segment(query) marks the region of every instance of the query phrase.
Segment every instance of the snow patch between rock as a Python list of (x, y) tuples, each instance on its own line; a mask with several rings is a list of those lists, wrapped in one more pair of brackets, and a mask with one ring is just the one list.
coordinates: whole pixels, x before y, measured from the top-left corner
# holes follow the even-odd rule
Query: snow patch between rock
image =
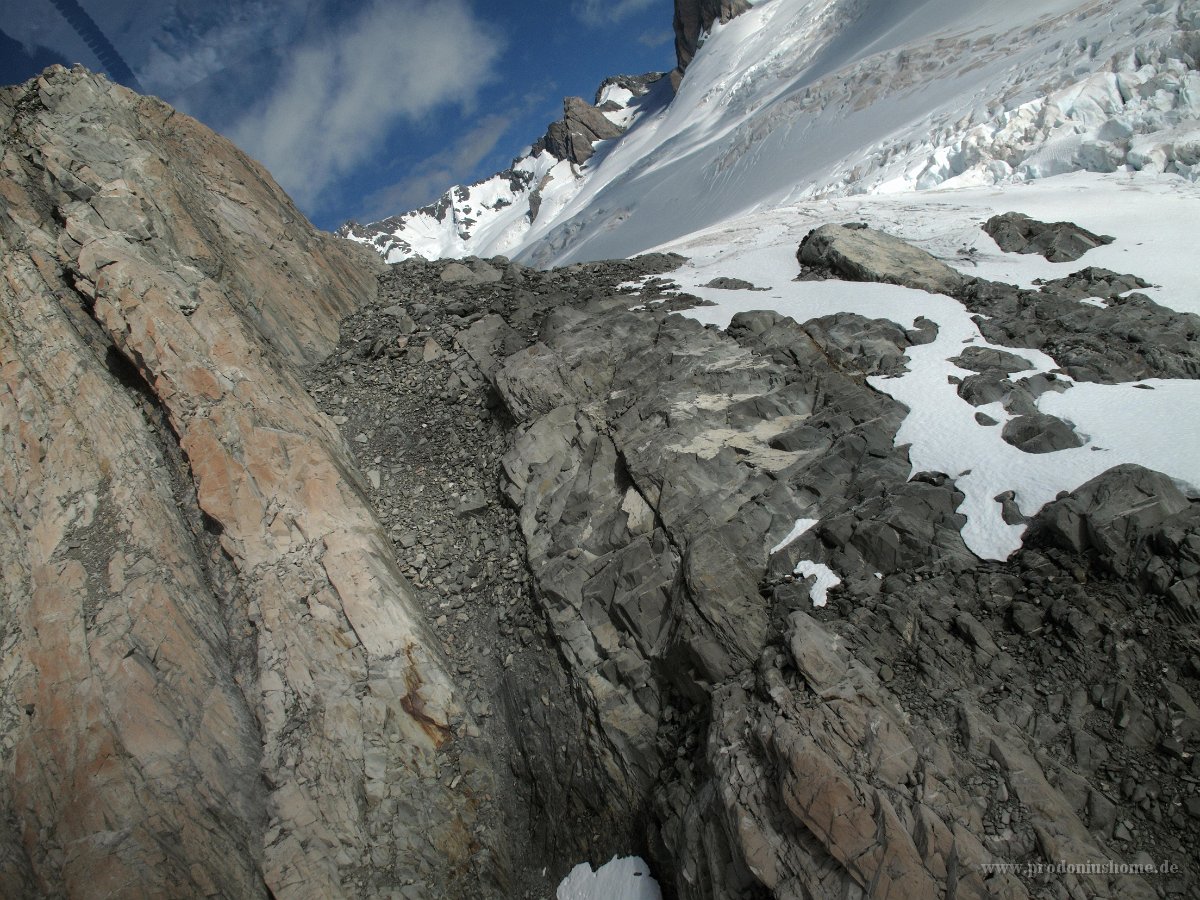
[(794, 571), (796, 575), (805, 579), (814, 578), (809, 595), (814, 607), (820, 608), (827, 605), (827, 597), (828, 591), (841, 584), (841, 578), (826, 565), (809, 560), (801, 560), (796, 566)]
[(661, 891), (655, 879), (650, 875), (649, 866), (639, 857), (614, 858), (594, 872), (588, 863), (579, 863), (559, 885), (556, 894), (557, 900), (661, 900)]
[(810, 519), (802, 518), (798, 519), (790, 533), (770, 551), (772, 555), (788, 546), (812, 528), (820, 520), (814, 519)]

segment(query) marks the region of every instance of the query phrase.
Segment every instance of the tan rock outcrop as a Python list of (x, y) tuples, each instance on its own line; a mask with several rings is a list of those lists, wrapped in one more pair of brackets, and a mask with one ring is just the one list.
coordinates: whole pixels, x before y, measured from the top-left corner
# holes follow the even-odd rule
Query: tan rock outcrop
[(339, 318), (374, 296), (377, 259), (311, 227), (258, 165), (190, 118), (83, 71), (56, 68), (24, 86), (0, 93), (4, 152), (0, 182), (0, 429), (7, 461), (0, 484), (4, 597), (0, 613), (0, 689), (0, 895), (17, 896), (39, 891), (70, 896), (437, 896), (471, 867), (473, 799), (438, 782), (439, 754), (463, 720), (452, 683), (335, 428), (318, 412), (291, 369), (319, 359), (336, 344)]

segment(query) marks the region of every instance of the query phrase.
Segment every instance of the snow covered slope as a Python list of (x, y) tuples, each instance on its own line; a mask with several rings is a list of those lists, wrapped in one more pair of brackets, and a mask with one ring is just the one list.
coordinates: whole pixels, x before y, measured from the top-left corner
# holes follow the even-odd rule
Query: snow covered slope
[[(580, 164), (563, 151), (556, 155), (548, 145), (548, 135), (514, 160), (510, 168), (474, 184), (451, 186), (435, 204), (370, 224), (347, 223), (338, 233), (352, 240), (369, 244), (390, 263), (416, 255), (431, 259), (517, 253), (527, 242), (536, 222), (556, 222), (565, 204), (579, 191), (586, 177)], [(597, 91), (594, 110), (578, 100), (584, 111), (615, 125), (614, 132), (628, 128), (644, 116), (662, 109), (671, 98), (670, 81), (657, 72), (639, 76), (616, 76), (605, 81)], [(571, 98), (567, 99), (564, 122), (557, 124), (567, 133), (573, 128)], [(603, 153), (603, 141), (595, 145)]]
[[(398, 229), (385, 224), (360, 232), (392, 258), (408, 254), (505, 254), (541, 265), (627, 255), (755, 209), (794, 200), (1031, 180), (1077, 170), (1153, 169), (1195, 179), (1200, 170), (1200, 75), (1194, 69), (1199, 50), (1200, 3), (1132, 0), (822, 0), (760, 0), (751, 11), (715, 30), (697, 53), (677, 94), (666, 108), (637, 117), (624, 137), (608, 143), (581, 170), (539, 159), (523, 160), (516, 169), (529, 175), (524, 194), (502, 185), (465, 215), (474, 220), (468, 238), (435, 239), (413, 218)], [(541, 204), (532, 220), (526, 199), (537, 187)]]
[[(903, 376), (870, 378), (870, 384), (911, 409), (896, 442), (909, 445), (913, 471), (947, 472), (966, 496), (960, 511), (968, 518), (962, 532), (968, 547), (981, 557), (1003, 559), (1019, 546), (1026, 526), (1005, 521), (999, 496), (1010, 490), (1022, 514), (1032, 516), (1061, 491), (1072, 490), (1111, 467), (1131, 461), (1172, 476), (1193, 496), (1200, 496), (1200, 379), (1152, 379), (1116, 384), (1078, 383), (1059, 373), (1062, 392), (1047, 392), (1038, 402), (1040, 410), (1070, 422), (1085, 439), (1081, 447), (1049, 453), (1026, 453), (1002, 439), (1002, 427), (1013, 415), (999, 403), (974, 407), (956, 393), (956, 380), (970, 375), (952, 362), (967, 346), (990, 347), (973, 316), (957, 299), (902, 287), (839, 281), (796, 281), (796, 247), (810, 229), (828, 222), (861, 221), (910, 241), (968, 274), (1028, 288), (1038, 279), (1057, 279), (1090, 265), (1139, 274), (1156, 285), (1144, 292), (1157, 303), (1179, 311), (1200, 314), (1200, 272), (1189, 249), (1200, 217), (1200, 184), (1152, 172), (1102, 174), (1081, 172), (1026, 184), (936, 190), (918, 193), (801, 201), (744, 216), (653, 249), (684, 254), (689, 261), (670, 276), (681, 288), (715, 304), (684, 313), (705, 323), (725, 327), (738, 311), (775, 309), (801, 322), (842, 311), (895, 321), (907, 328), (920, 316), (938, 324), (937, 341), (909, 349), (910, 371)], [(1117, 238), (1111, 245), (1092, 250), (1077, 262), (1050, 263), (1038, 256), (1003, 253), (979, 225), (994, 214), (1013, 210), (1047, 221), (1069, 220)], [(1032, 364), (1013, 378), (1058, 369), (1058, 363), (1037, 349), (1004, 347)], [(746, 280), (761, 289), (727, 290), (708, 286), (718, 277)], [(975, 417), (981, 411), (995, 420), (988, 426)]]
[(796, 199), (1028, 180), (1080, 169), (1110, 173), (1123, 166), (1171, 171), (1194, 180), (1200, 160), (1200, 74), (1195, 71), (1200, 3), (1054, 0), (768, 0), (723, 27), (701, 48), (669, 110), (634, 127), (603, 160), (554, 225), (540, 222), (522, 256), (539, 264), (627, 255), (744, 212)]
[[(1006, 495), (1024, 517), (1115, 464), (1135, 461), (1171, 475), (1200, 496), (1200, 381), (1148, 379), (1136, 385), (1071, 383), (1038, 399), (1039, 410), (1074, 425), (1083, 446), (1039, 455), (1003, 441), (1004, 409), (971, 407), (953, 389), (965, 373), (952, 362), (965, 344), (989, 347), (971, 313), (956, 299), (888, 285), (794, 282), (796, 247), (810, 228), (858, 219), (913, 242), (971, 275), (1025, 286), (1093, 264), (1150, 279), (1153, 300), (1174, 310), (1200, 313), (1200, 282), (1190, 249), (1200, 209), (1200, 0), (812, 0), (760, 0), (749, 12), (714, 30), (698, 51), (674, 99), (630, 116), (626, 134), (605, 143), (583, 167), (537, 158), (525, 160), (532, 189), (489, 218), (482, 216), (461, 242), (423, 235), (418, 219), (372, 238), (393, 259), (405, 253), (503, 255), (544, 266), (670, 249), (690, 259), (676, 277), (683, 288), (719, 304), (691, 314), (723, 328), (738, 309), (775, 308), (801, 321), (840, 311), (912, 324), (919, 315), (939, 324), (939, 340), (911, 351), (908, 375), (871, 381), (912, 410), (898, 439), (910, 446), (914, 470), (946, 472), (966, 494), (964, 540), (981, 557), (1004, 558), (1019, 545), (1024, 529), (998, 499)], [(1073, 265), (1002, 253), (979, 226), (989, 217), (1012, 209), (1045, 221), (1069, 220), (1118, 239)], [(716, 276), (771, 286), (771, 291), (726, 291), (705, 287)], [(1035, 373), (1057, 370), (1057, 361), (1034, 349), (1016, 349)]]

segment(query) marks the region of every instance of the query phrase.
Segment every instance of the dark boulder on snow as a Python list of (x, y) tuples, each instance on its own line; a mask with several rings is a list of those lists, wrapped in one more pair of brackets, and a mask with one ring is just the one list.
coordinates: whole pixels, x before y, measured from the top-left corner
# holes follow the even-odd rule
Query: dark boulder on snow
[(1027, 453), (1048, 453), (1082, 446), (1084, 441), (1074, 430), (1070, 424), (1057, 417), (1035, 411), (1011, 419), (1002, 429), (1002, 438), (1008, 443)]
[(1097, 235), (1070, 222), (1043, 223), (1016, 211), (994, 216), (986, 222), (983, 228), (996, 242), (1003, 251), (1024, 254), (1038, 254), (1053, 262), (1069, 262), (1077, 260), (1086, 252), (1096, 247), (1112, 243), (1115, 238), (1104, 235)]
[(992, 348), (971, 346), (966, 348), (960, 355), (949, 360), (953, 364), (977, 373), (997, 373), (1005, 376), (1035, 368), (1030, 361), (1016, 354)]
[(739, 278), (733, 277), (720, 276), (711, 280), (703, 286), (714, 289), (727, 290), (738, 290), (765, 291), (770, 289), (757, 286), (751, 282)]
[(963, 286), (965, 280), (963, 276), (925, 251), (884, 232), (855, 224), (851, 225), (824, 225), (809, 233), (800, 245), (796, 256), (803, 268), (853, 281), (888, 283), (936, 293), (953, 294)]

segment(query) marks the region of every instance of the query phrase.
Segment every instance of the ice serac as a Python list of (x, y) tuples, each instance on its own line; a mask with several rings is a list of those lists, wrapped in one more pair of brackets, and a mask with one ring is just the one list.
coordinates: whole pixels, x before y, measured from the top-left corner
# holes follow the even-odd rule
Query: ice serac
[(745, 0), (675, 0), (673, 21), (677, 62), (677, 69), (672, 78), (680, 78), (696, 53), (702, 36), (713, 24), (726, 22), (751, 8), (751, 4)]
[(2, 601), (0, 608), (0, 895), (370, 897), (401, 890), (423, 897), (469, 868), (472, 816), (468, 792), (441, 787), (436, 756), (462, 721), (450, 677), (419, 615), (341, 438), (303, 391), (294, 368), (320, 360), (337, 342), (340, 318), (374, 296), (379, 262), (365, 251), (314, 230), (263, 170), (224, 140), (157, 100), (143, 98), (83, 70), (56, 68), (0, 95), (3, 153), (0, 183), (0, 431), (6, 463), (0, 482)]

